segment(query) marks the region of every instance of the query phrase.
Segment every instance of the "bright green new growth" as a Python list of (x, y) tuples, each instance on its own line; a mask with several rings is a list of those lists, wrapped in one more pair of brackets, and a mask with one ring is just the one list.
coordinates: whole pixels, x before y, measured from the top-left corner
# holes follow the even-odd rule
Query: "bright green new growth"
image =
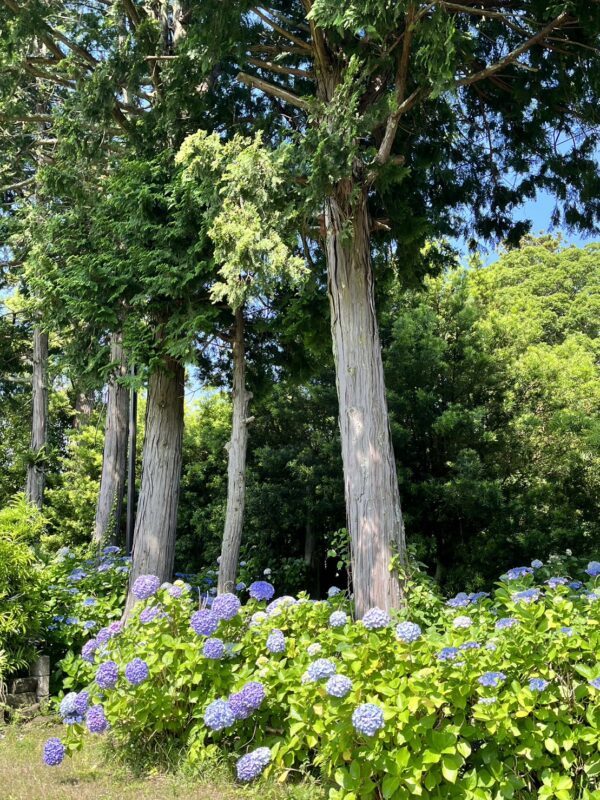
[(237, 135), (231, 141), (223, 143), (219, 134), (199, 131), (185, 140), (175, 161), (185, 166), (181, 183), (191, 194), (194, 200), (207, 208), (208, 234), (214, 245), (214, 259), (218, 266), (218, 278), (210, 290), (213, 301), (225, 300), (234, 311), (253, 297), (272, 294), (285, 279), (297, 284), (306, 274), (303, 259), (292, 252), (294, 213), (290, 204), (288, 148), (281, 147), (273, 151), (264, 147), (260, 132), (253, 139)]

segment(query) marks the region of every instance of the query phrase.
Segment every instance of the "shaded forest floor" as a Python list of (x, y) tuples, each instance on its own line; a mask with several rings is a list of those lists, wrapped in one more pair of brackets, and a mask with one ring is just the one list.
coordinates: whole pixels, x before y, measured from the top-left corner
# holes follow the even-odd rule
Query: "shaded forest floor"
[(129, 770), (107, 759), (100, 737), (87, 737), (84, 749), (55, 768), (46, 767), (41, 760), (44, 741), (51, 736), (61, 736), (65, 729), (44, 718), (39, 718), (29, 723), (0, 728), (0, 800), (173, 800), (184, 797), (188, 800), (292, 800), (318, 800), (324, 796), (314, 783), (288, 787), (261, 784), (257, 789), (236, 787), (224, 771), (215, 770), (209, 775), (193, 777), (177, 775), (153, 774), (142, 778), (134, 776)]

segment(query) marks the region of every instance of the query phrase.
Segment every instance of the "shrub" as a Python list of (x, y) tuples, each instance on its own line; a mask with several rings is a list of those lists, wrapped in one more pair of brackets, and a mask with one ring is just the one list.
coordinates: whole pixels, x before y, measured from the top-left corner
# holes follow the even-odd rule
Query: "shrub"
[[(137, 756), (180, 746), (193, 764), (221, 753), (236, 759), (240, 781), (279, 771), (281, 778), (301, 767), (318, 768), (330, 787), (330, 800), (419, 797), (476, 800), (516, 797), (592, 800), (600, 789), (600, 612), (599, 565), (592, 564), (578, 582), (534, 570), (513, 570), (500, 580), (493, 596), (460, 594), (438, 608), (437, 618), (428, 626), (413, 624), (412, 608), (388, 623), (384, 614), (373, 612), (376, 627), (349, 620), (343, 627), (329, 624), (333, 612), (350, 612), (349, 603), (342, 593), (320, 602), (282, 597), (267, 604), (252, 599), (229, 618), (234, 603), (208, 631), (198, 624), (197, 594), (165, 587), (138, 605), (126, 627), (95, 646), (94, 663), (86, 663), (85, 676), (90, 705), (102, 707), (114, 741)], [(72, 724), (64, 739), (68, 753), (82, 744), (85, 724)], [(216, 636), (225, 644), (221, 658), (204, 655), (206, 640)], [(273, 635), (283, 647), (269, 648)]]

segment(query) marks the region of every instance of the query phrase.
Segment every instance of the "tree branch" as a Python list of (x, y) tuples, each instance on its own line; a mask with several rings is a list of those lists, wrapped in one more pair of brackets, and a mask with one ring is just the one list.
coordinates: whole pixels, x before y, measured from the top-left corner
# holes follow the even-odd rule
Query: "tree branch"
[(308, 103), (287, 90), (264, 81), (257, 77), (241, 72), (237, 76), (237, 80), (253, 88), (256, 88), (271, 96), (281, 99), (290, 104), (304, 110), (308, 109)]
[(569, 17), (568, 12), (562, 12), (559, 16), (528, 40), (497, 62), (480, 71), (465, 77), (454, 84), (455, 87), (470, 85), (493, 75), (512, 63), (516, 62), (519, 57), (545, 38), (554, 30), (568, 21)]
[(311, 71), (289, 67), (272, 62), (251, 58), (247, 60), (252, 65), (262, 69), (290, 76), (296, 76), (314, 80), (314, 73)]
[(270, 27), (284, 38), (295, 44), (302, 49), (308, 52), (312, 50), (311, 46), (298, 37), (286, 30), (265, 14), (256, 6), (250, 10), (255, 14)]

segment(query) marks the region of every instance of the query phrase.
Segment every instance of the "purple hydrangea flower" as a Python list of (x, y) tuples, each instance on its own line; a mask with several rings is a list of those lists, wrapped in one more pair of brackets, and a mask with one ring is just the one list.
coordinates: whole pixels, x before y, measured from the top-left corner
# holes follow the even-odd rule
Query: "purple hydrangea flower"
[(272, 584), (266, 581), (254, 581), (248, 589), (250, 597), (259, 601), (269, 601), (274, 596), (275, 590)]
[(129, 683), (135, 686), (138, 685), (147, 679), (149, 675), (149, 669), (147, 663), (139, 657), (136, 657), (127, 664), (125, 668), (125, 676)]
[(251, 714), (259, 708), (265, 697), (265, 691), (264, 686), (259, 682), (253, 681), (248, 683), (238, 692), (231, 695), (228, 701), (230, 707), (236, 719), (241, 720), (248, 718)]
[(225, 593), (217, 596), (214, 600), (211, 609), (214, 614), (220, 619), (225, 620), (230, 620), (237, 615), (241, 606), (240, 600), (233, 593)]
[(549, 685), (549, 681), (541, 678), (532, 678), (529, 682), (529, 687), (530, 691), (535, 692), (541, 692), (545, 690)]
[(352, 689), (353, 685), (351, 679), (342, 675), (332, 675), (328, 680), (325, 687), (326, 691), (330, 696), (338, 698), (344, 698)]
[(507, 571), (506, 575), (502, 577), (509, 581), (513, 581), (532, 574), (534, 570), (530, 567), (516, 567)]
[(207, 659), (217, 660), (221, 659), (225, 650), (225, 646), (222, 640), (218, 638), (209, 638), (205, 640), (203, 647), (203, 654)]
[(309, 681), (316, 681), (330, 677), (336, 673), (336, 666), (334, 662), (328, 659), (321, 658), (310, 664), (307, 670), (307, 674)]
[(132, 591), (137, 600), (145, 600), (156, 594), (160, 587), (161, 583), (158, 577), (154, 575), (141, 575), (133, 582)]
[(282, 631), (278, 629), (273, 629), (267, 638), (266, 645), (267, 650), (272, 653), (284, 653), (286, 649), (286, 644), (285, 637)]
[(454, 598), (449, 599), (446, 603), (446, 605), (452, 608), (460, 608), (468, 606), (471, 602), (469, 597), (466, 593), (462, 592), (457, 594)]
[(112, 637), (113, 637), (121, 633), (124, 627), (124, 623), (121, 619), (117, 621), (113, 622), (107, 627)]
[(238, 780), (248, 782), (259, 776), (269, 764), (271, 760), (271, 751), (266, 747), (260, 747), (255, 750), (243, 756), (237, 761), (236, 768), (236, 772)]
[(567, 578), (555, 576), (556, 577), (552, 577), (545, 582), (550, 588), (556, 588), (559, 586), (565, 585), (569, 582)]
[(453, 627), (460, 629), (466, 629), (470, 627), (473, 623), (471, 618), (467, 616), (457, 616), (453, 621)]
[(89, 699), (89, 692), (85, 691), (82, 691), (77, 694), (75, 702), (75, 709), (78, 716), (84, 717), (88, 707)]
[(61, 740), (55, 737), (52, 737), (46, 741), (45, 746), (44, 744), (43, 758), (44, 763), (48, 766), (57, 766), (63, 762), (65, 755), (65, 748)]
[(98, 643), (96, 639), (91, 639), (84, 644), (82, 648), (81, 655), (83, 659), (89, 663), (94, 663), (95, 659), (95, 654), (98, 647)]
[(169, 595), (175, 599), (179, 599), (183, 594), (183, 587), (178, 585), (171, 585), (167, 590)]
[(116, 546), (112, 545), (114, 546), (108, 546), (103, 549), (103, 554), (106, 555), (116, 554), (120, 552), (120, 547)]
[(190, 626), (198, 635), (209, 636), (216, 632), (219, 625), (219, 617), (209, 609), (201, 609), (193, 614), (191, 619)]
[(101, 664), (100, 665), (97, 670), (95, 679), (100, 688), (107, 689), (115, 688), (118, 678), (118, 665), (113, 661), (108, 661)]
[(491, 671), (485, 673), (478, 678), (478, 682), (483, 686), (496, 688), (499, 684), (506, 680), (506, 675), (501, 672), (495, 672)]
[(98, 704), (93, 706), (88, 710), (86, 718), (86, 724), (90, 733), (97, 734), (101, 734), (105, 733), (109, 726), (108, 720), (106, 719), (104, 709), (102, 705)]
[(332, 613), (329, 618), (329, 626), (333, 628), (338, 628), (342, 627), (346, 625), (349, 619), (347, 614), (343, 610), (339, 610)]
[(210, 703), (204, 713), (204, 721), (207, 727), (214, 731), (221, 730), (232, 726), (236, 720), (233, 712), (227, 701), (219, 699)]
[(242, 581), (241, 581), (237, 583), (235, 589), (237, 590), (236, 591), (240, 592), (246, 589), (246, 584)]
[(538, 559), (536, 559), (531, 562), (531, 566), (534, 570), (542, 568), (544, 566), (542, 561)]
[(589, 562), (585, 571), (590, 577), (596, 577), (600, 575), (600, 562), (596, 561)]
[(509, 629), (519, 624), (518, 619), (511, 617), (500, 618), (496, 623), (494, 627), (498, 630), (502, 630)]
[(363, 625), (369, 630), (375, 630), (387, 627), (391, 621), (389, 614), (385, 611), (376, 607), (368, 610), (362, 619)]
[(371, 703), (366, 703), (357, 707), (352, 714), (352, 724), (356, 730), (366, 736), (373, 736), (384, 727), (384, 716), (383, 711), (378, 705)]
[(96, 642), (99, 644), (104, 644), (108, 642), (111, 637), (111, 633), (108, 627), (104, 627), (99, 630), (96, 636)]
[(396, 635), (397, 639), (405, 643), (410, 644), (416, 642), (421, 637), (422, 633), (421, 627), (417, 624), (409, 621), (399, 623), (396, 627)]
[(70, 625), (77, 625), (79, 621), (77, 617), (67, 617), (65, 620), (65, 624)]
[(148, 624), (155, 620), (159, 614), (161, 610), (160, 606), (154, 605), (150, 605), (143, 609), (140, 614), (139, 619), (140, 623), (144, 624)]
[(438, 653), (437, 658), (440, 661), (451, 661), (456, 659), (459, 653), (458, 647), (445, 647)]

